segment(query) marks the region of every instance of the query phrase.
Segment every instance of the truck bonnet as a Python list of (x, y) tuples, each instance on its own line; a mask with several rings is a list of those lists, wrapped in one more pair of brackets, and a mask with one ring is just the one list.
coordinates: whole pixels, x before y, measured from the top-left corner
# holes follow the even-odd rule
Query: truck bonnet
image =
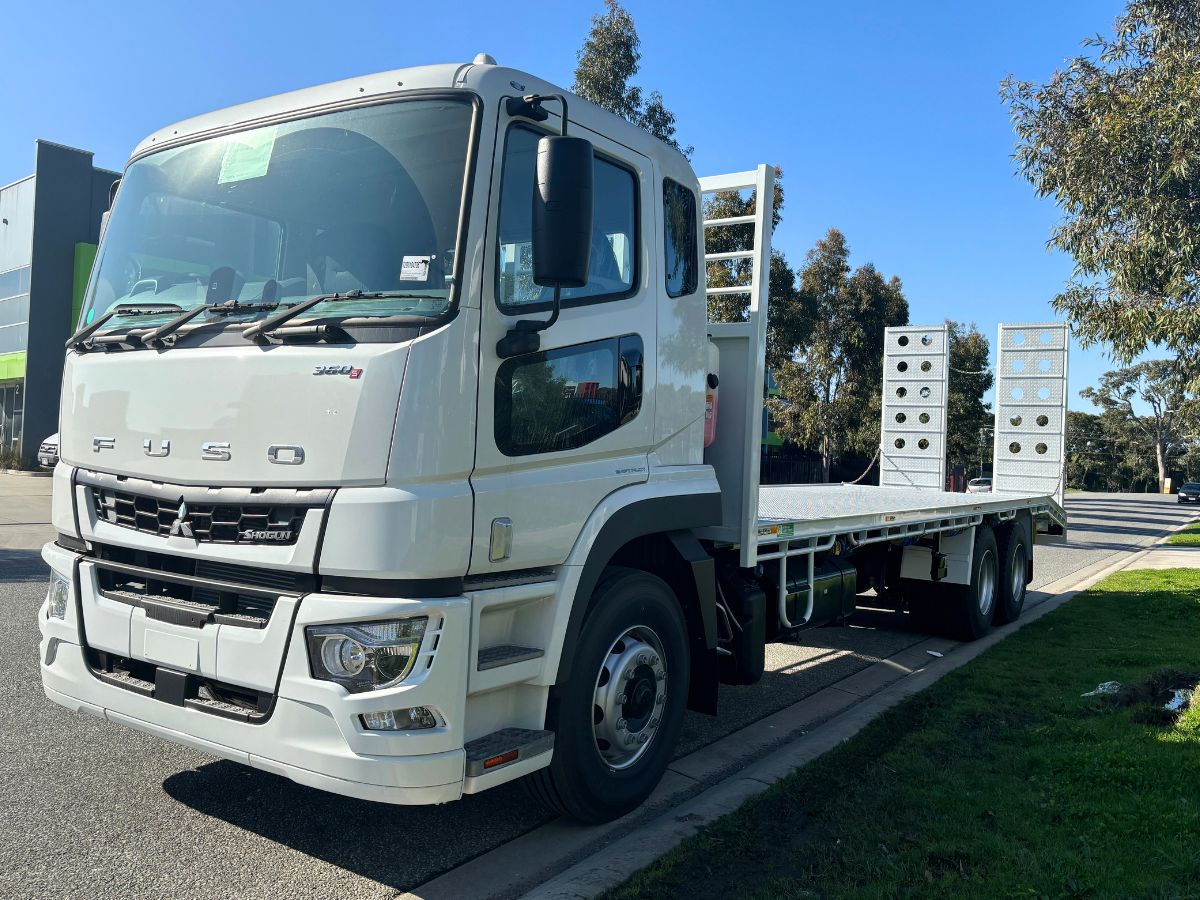
[(180, 484), (259, 486), (325, 486), (383, 484), (408, 349), (405, 345), (376, 344), (270, 347), (248, 344), (188, 350), (69, 354), (64, 375), (61, 411), (61, 457), (68, 465)]

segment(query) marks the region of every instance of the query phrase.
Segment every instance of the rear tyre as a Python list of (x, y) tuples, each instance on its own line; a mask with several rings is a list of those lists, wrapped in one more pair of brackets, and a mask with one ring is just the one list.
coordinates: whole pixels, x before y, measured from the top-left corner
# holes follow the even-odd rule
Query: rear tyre
[(942, 588), (946, 592), (947, 610), (951, 616), (953, 635), (961, 640), (970, 641), (984, 636), (990, 631), (1000, 592), (1000, 574), (999, 553), (995, 535), (990, 527), (982, 524), (976, 527), (972, 557), (970, 584), (963, 585), (943, 583)]
[(551, 765), (530, 775), (525, 782), (535, 798), (561, 814), (585, 823), (607, 822), (631, 811), (646, 799), (658, 783), (672, 755), (683, 720), (690, 674), (686, 623), (675, 595), (661, 579), (641, 571), (613, 566), (602, 576), (574, 651), (570, 677), (552, 691), (546, 725), (556, 735)]
[(998, 624), (1005, 624), (1015, 621), (1021, 614), (1026, 596), (1028, 581), (1028, 565), (1031, 558), (1031, 545), (1024, 522), (1014, 522), (998, 534), (1000, 573), (998, 590), (999, 594), (995, 608), (994, 621)]

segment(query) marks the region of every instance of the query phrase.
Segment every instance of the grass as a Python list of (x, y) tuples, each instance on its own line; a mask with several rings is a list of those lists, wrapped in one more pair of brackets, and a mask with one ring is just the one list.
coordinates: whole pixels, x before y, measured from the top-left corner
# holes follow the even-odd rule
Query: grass
[(1200, 897), (1200, 709), (1192, 708), (1167, 727), (1142, 724), (1147, 707), (1130, 709), (1079, 696), (1105, 681), (1142, 682), (1162, 667), (1200, 670), (1200, 569), (1120, 572), (1024, 629), (883, 716), (850, 740), (709, 827), (608, 895), (612, 898), (681, 897), (809, 898), (814, 897)]
[(1170, 536), (1167, 542), (1169, 544), (1179, 546), (1200, 546), (1200, 521), (1189, 525), (1180, 531)]

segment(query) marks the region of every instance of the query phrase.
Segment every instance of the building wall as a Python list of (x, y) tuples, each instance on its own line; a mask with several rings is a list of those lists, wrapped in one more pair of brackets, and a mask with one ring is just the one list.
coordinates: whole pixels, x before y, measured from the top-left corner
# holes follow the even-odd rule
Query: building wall
[(118, 173), (93, 168), (92, 153), (40, 140), (36, 145), (35, 174), (0, 189), (0, 451), (17, 451), (27, 463), (32, 463), (41, 440), (56, 431), (64, 356), (64, 341), (75, 329), (84, 290), (94, 257), (102, 215), (108, 205), (108, 192)]
[(76, 325), (72, 319), (77, 244), (96, 244), (102, 215), (107, 207), (108, 190), (118, 174), (93, 168), (91, 153), (45, 141), (36, 142), (36, 187), (33, 206), (28, 339), (25, 380), (24, 418), (19, 447), (23, 459), (32, 460), (42, 439), (58, 430), (58, 412), (65, 351), (63, 344)]
[(31, 249), (32, 245), (35, 178), (31, 176), (0, 189), (0, 450), (16, 450), (16, 439), (21, 431), (24, 400), (23, 384), (25, 375), (28, 322)]
[(6, 224), (0, 222), (0, 273), (28, 265), (31, 256), (35, 176), (30, 176), (12, 184), (0, 188), (0, 220), (7, 220)]

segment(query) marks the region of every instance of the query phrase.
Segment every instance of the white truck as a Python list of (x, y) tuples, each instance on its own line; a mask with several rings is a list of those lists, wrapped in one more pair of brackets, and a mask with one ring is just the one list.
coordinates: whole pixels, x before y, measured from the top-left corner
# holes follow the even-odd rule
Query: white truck
[[(715, 714), (719, 682), (752, 683), (763, 673), (765, 642), (850, 615), (861, 592), (974, 638), (1020, 614), (1036, 539), (1065, 535), (1061, 488), (1065, 330), (1050, 324), (1001, 328), (1001, 400), (998, 404), (996, 491), (986, 496), (944, 492), (945, 329), (898, 328), (887, 335), (881, 486), (759, 486), (771, 208), (773, 168), (701, 180), (677, 151), (598, 107), (481, 54), (472, 63), (409, 68), (307, 89), (187, 120), (152, 134), (135, 149), (112, 202), (77, 332), (68, 344), (52, 508), (58, 538), (43, 549), (52, 580), (39, 616), (42, 683), (51, 701), (321, 789), (390, 804), (439, 804), (522, 777), (545, 804), (583, 821), (605, 821), (633, 809), (653, 790), (670, 759), (687, 708)], [(756, 191), (755, 212), (705, 222), (704, 194)], [(738, 292), (749, 298), (743, 322), (708, 323), (706, 294)], [(707, 264), (740, 265), (742, 282), (706, 290)], [(747, 234), (735, 248), (704, 254), (705, 236), (727, 227)]]

